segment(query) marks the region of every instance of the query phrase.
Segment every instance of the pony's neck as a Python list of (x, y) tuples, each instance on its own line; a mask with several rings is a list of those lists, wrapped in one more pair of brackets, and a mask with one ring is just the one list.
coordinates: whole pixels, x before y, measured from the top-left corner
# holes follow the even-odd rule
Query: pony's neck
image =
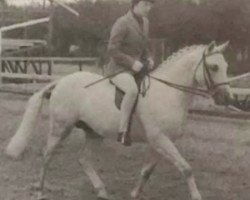
[(190, 87), (195, 87), (195, 79), (194, 81), (195, 73), (196, 69), (201, 58), (202, 53), (200, 49), (193, 52), (191, 52), (186, 55), (185, 55), (175, 62), (169, 64), (169, 63), (164, 64), (166, 63), (163, 62), (160, 67), (153, 72), (152, 71), (152, 75), (158, 78), (177, 84)]
[[(152, 76), (165, 80), (178, 85), (189, 87), (196, 87), (196, 83), (195, 78), (196, 68), (197, 68), (202, 56), (202, 52), (203, 52), (200, 47), (199, 49), (201, 50), (196, 51), (196, 50), (189, 53), (180, 57), (179, 59), (172, 62), (171, 63), (163, 62), (159, 68), (152, 72)], [(167, 95), (163, 98), (167, 99), (172, 95), (176, 96), (175, 101), (176, 99), (175, 104), (178, 105), (177, 107), (183, 108), (183, 114), (187, 113), (187, 111), (194, 96), (190, 93), (185, 92), (177, 89), (171, 90), (168, 86), (164, 85), (159, 82), (158, 84), (156, 80), (156, 86), (158, 91), (159, 91), (161, 98), (163, 95)]]

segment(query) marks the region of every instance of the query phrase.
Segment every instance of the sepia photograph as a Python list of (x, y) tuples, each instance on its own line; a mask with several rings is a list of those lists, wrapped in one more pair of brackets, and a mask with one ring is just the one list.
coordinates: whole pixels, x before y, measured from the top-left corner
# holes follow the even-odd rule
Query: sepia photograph
[(0, 0), (0, 200), (250, 200), (250, 26), (250, 0)]

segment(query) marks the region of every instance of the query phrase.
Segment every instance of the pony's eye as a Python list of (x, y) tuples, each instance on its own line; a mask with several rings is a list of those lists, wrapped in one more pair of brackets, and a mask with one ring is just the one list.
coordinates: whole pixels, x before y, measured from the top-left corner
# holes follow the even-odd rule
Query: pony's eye
[(212, 65), (211, 64), (210, 69), (214, 72), (218, 71), (219, 67), (219, 66), (215, 64), (216, 65)]

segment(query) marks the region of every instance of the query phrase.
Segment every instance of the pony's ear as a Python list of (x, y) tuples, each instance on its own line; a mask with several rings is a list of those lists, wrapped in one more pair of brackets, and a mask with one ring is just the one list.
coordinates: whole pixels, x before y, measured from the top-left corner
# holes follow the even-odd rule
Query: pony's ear
[(216, 47), (216, 51), (220, 52), (224, 52), (227, 48), (229, 45), (229, 41), (226, 42)]
[(207, 53), (209, 53), (213, 51), (216, 45), (216, 42), (214, 41), (212, 41), (208, 46), (206, 50)]

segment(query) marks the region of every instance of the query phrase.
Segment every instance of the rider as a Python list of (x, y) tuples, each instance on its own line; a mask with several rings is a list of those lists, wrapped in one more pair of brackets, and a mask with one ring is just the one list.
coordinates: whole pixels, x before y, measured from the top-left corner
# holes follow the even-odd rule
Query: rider
[[(149, 46), (148, 35), (149, 25), (147, 16), (152, 6), (153, 6), (154, 0), (132, 0), (131, 7), (128, 13), (116, 20), (112, 28), (109, 41), (108, 47), (108, 51), (111, 58), (107, 68), (107, 73), (112, 74), (123, 71), (111, 78), (112, 83), (125, 93), (121, 106), (121, 114), (119, 130), (118, 137), (117, 141), (118, 141), (127, 146), (131, 145), (131, 140), (130, 136), (128, 132), (131, 115), (134, 106), (138, 95), (138, 88), (135, 81), (134, 75), (141, 71), (145, 67), (152, 69), (154, 65), (153, 59), (151, 57), (149, 53)], [(146, 65), (142, 63), (148, 63)]]

